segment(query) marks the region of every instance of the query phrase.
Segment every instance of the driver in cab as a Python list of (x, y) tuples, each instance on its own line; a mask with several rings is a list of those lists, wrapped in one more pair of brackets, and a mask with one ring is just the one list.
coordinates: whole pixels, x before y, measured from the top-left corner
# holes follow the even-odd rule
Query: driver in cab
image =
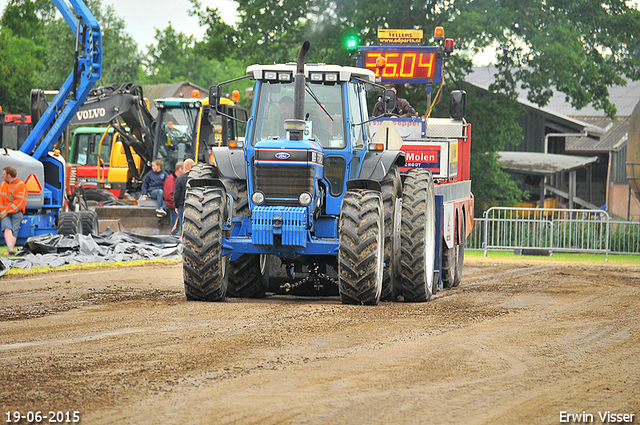
[[(406, 99), (396, 97), (395, 107), (391, 111), (391, 118), (409, 118), (414, 117), (418, 115), (415, 110)], [(381, 98), (375, 105), (372, 114), (375, 117), (383, 116), (385, 112), (384, 103)], [(386, 84), (384, 88), (393, 90), (397, 95), (397, 90), (393, 84)]]

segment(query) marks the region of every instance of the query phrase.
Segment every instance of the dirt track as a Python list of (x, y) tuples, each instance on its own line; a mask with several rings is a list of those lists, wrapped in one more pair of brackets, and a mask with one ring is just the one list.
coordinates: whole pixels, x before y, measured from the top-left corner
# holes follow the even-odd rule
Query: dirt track
[(0, 279), (0, 417), (5, 424), (8, 412), (49, 411), (78, 411), (83, 424), (473, 424), (559, 424), (561, 412), (593, 414), (594, 423), (601, 423), (598, 412), (633, 413), (633, 423), (640, 423), (640, 269), (530, 264), (496, 264), (485, 261), (467, 264), (461, 287), (439, 293), (431, 302), (422, 304), (384, 303), (376, 307), (343, 306), (337, 297), (313, 298), (274, 296), (261, 300), (232, 299), (222, 303), (186, 302), (182, 288), (181, 265), (137, 267)]

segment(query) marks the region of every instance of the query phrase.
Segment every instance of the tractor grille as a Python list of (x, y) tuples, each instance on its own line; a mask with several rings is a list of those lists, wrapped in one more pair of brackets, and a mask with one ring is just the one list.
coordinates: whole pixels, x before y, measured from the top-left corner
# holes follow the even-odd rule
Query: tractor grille
[(277, 165), (278, 166), (257, 164), (255, 168), (255, 189), (263, 192), (265, 196), (265, 205), (270, 206), (282, 205), (283, 206), (299, 206), (298, 198), (300, 194), (304, 192), (313, 193), (313, 166), (309, 166)]

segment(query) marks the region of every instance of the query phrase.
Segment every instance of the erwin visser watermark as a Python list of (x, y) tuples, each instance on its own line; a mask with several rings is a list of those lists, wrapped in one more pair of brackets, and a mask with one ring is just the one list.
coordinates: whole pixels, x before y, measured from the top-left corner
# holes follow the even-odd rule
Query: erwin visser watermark
[(570, 413), (566, 411), (560, 411), (560, 423), (596, 423), (597, 418), (601, 424), (616, 423), (634, 423), (635, 413), (620, 413), (608, 411), (599, 411), (595, 414), (584, 411), (579, 413)]

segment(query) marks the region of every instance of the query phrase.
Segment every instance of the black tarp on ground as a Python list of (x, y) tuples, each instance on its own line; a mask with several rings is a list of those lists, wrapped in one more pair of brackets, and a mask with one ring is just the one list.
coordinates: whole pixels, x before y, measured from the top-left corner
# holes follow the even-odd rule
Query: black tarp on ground
[(181, 242), (179, 237), (167, 235), (153, 236), (141, 235), (129, 232), (115, 232), (110, 229), (99, 235), (84, 235), (64, 236), (51, 234), (28, 238), (24, 246), (18, 250), (17, 256), (0, 258), (0, 276), (4, 275), (9, 268), (19, 268), (27, 270), (33, 267), (58, 267), (71, 264), (85, 264), (105, 262), (130, 261), (145, 259), (181, 259), (182, 249)]

